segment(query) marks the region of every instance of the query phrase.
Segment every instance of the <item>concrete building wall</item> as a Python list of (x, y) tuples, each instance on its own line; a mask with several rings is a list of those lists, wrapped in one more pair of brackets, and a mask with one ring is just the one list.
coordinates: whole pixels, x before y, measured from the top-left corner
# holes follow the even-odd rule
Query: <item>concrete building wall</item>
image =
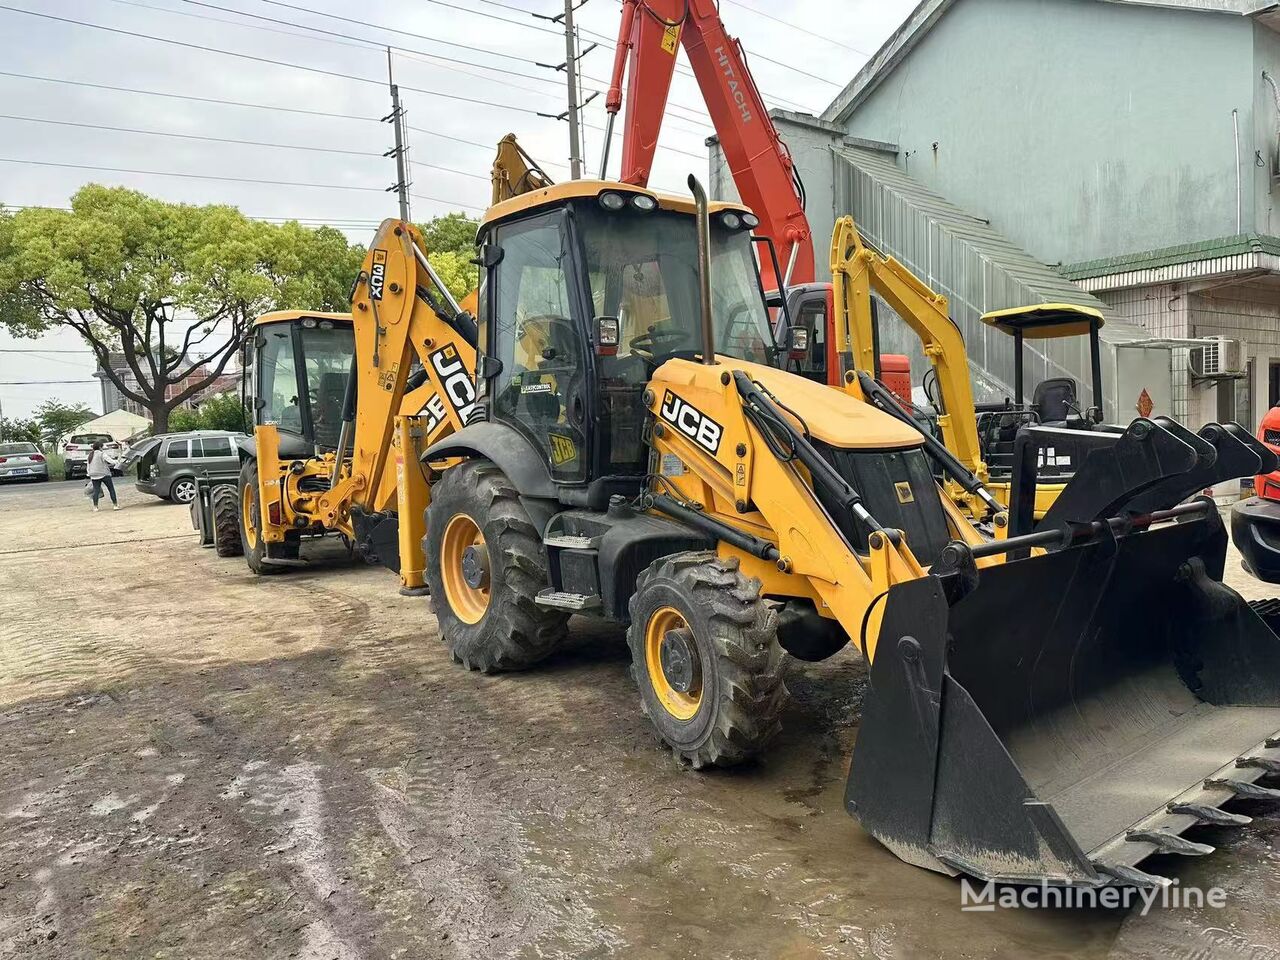
[(1280, 235), (1280, 191), (1273, 186), (1273, 176), (1280, 167), (1280, 101), (1280, 96), (1263, 77), (1264, 70), (1280, 88), (1280, 34), (1260, 24), (1254, 24), (1254, 60), (1251, 81), (1254, 90), (1252, 134), (1252, 150), (1246, 148), (1246, 141), (1242, 141), (1242, 163), (1253, 200), (1253, 225), (1246, 231), (1273, 236)]
[[(911, 176), (978, 216), (1046, 263), (1076, 262), (1236, 233), (1236, 181), (1231, 109), (1240, 110), (1242, 165), (1251, 170), (1258, 143), (1257, 101), (1261, 81), (1254, 65), (1255, 46), (1270, 59), (1280, 51), (1267, 30), (1242, 17), (1077, 0), (963, 0), (951, 7), (901, 64), (891, 71), (843, 123), (851, 135), (898, 143), (900, 164)], [(1242, 176), (1242, 208), (1253, 214), (1261, 175)]]

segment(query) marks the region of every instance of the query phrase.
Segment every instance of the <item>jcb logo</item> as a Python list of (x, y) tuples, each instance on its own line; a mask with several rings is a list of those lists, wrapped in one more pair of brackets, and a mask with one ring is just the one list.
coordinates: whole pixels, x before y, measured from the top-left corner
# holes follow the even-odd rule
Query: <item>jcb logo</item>
[(373, 259), (369, 279), (369, 295), (371, 300), (380, 301), (383, 297), (387, 257), (387, 252), (376, 248), (373, 252)]
[[(455, 411), (463, 425), (467, 422), (475, 406), (476, 392), (470, 373), (466, 368), (456, 348), (450, 344), (431, 354), (429, 358), (438, 383), (443, 387), (441, 391)], [(434, 415), (429, 401), (428, 406), (428, 413)], [(434, 428), (435, 424), (429, 421), (429, 429)]]
[(714, 455), (717, 451), (722, 438), (723, 427), (676, 395), (668, 391), (665, 396), (660, 411), (662, 418), (672, 424), (682, 433)]

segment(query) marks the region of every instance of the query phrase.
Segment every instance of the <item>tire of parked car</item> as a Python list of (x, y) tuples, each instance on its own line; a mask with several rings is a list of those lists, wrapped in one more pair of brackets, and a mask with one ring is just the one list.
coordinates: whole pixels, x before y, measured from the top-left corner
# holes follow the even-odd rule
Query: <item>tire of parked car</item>
[(170, 488), (169, 500), (183, 504), (190, 504), (195, 498), (197, 492), (195, 478), (183, 476), (175, 479)]
[(213, 487), (211, 497), (213, 536), (215, 551), (219, 557), (234, 557), (243, 555), (243, 545), (240, 528), (240, 504), (238, 487), (230, 484), (221, 484)]

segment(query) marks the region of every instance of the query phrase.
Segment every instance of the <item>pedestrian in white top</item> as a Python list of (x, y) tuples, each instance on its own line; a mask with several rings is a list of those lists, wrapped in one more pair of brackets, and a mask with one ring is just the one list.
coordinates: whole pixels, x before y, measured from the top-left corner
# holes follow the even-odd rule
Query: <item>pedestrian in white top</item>
[(86, 467), (86, 475), (92, 486), (91, 496), (93, 512), (98, 512), (103, 485), (108, 490), (113, 506), (113, 510), (120, 510), (110, 469), (117, 464), (103, 451), (101, 442), (94, 442), (88, 456)]

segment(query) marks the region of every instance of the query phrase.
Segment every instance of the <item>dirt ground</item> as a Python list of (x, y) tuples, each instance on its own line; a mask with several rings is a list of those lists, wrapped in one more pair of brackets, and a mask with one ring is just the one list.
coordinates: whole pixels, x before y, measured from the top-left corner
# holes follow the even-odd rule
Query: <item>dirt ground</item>
[[(1226, 888), (1225, 909), (961, 913), (959, 882), (903, 865), (868, 837), (843, 810), (842, 793), (867, 675), (856, 655), (794, 668), (785, 732), (764, 762), (747, 770), (707, 774), (685, 772), (658, 745), (639, 709), (620, 633), (578, 625), (572, 647), (527, 675), (484, 678), (451, 663), (424, 600), (399, 597), (393, 574), (336, 560), (282, 577), (256, 579), (240, 560), (220, 560), (197, 544), (185, 509), (125, 489), (121, 512), (90, 513), (76, 483), (0, 488), (0, 958), (305, 958), (878, 957), (1089, 957), (1271, 960), (1280, 956), (1280, 814), (1262, 808), (1250, 829), (1211, 835), (1215, 855), (1160, 866), (1183, 883)], [(1235, 585), (1258, 597), (1268, 590), (1234, 573)]]

